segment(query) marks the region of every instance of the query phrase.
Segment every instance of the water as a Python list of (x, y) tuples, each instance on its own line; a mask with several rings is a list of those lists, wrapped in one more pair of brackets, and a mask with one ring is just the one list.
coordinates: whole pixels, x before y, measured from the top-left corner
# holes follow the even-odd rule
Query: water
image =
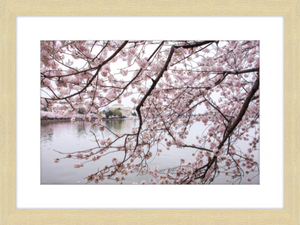
[[(66, 122), (59, 122), (41, 125), (41, 184), (86, 184), (85, 178), (88, 174), (95, 173), (105, 165), (110, 165), (113, 156), (121, 160), (124, 152), (118, 152), (105, 156), (94, 162), (85, 163), (83, 167), (79, 168), (74, 168), (74, 164), (84, 161), (86, 159), (61, 159), (58, 164), (53, 161), (55, 157), (61, 158), (65, 156), (57, 152), (71, 153), (82, 150), (86, 150), (97, 146), (93, 132), (97, 138), (102, 139), (102, 134), (98, 128), (92, 128), (89, 122), (78, 121), (74, 123)], [(164, 149), (159, 157), (156, 156), (154, 160), (150, 159), (148, 164), (153, 170), (156, 165), (161, 169), (171, 168), (179, 165), (180, 158), (184, 158), (186, 163), (195, 159), (192, 155), (196, 149), (188, 148), (177, 148), (173, 145), (169, 151)], [(136, 127), (139, 122), (131, 120), (110, 120), (105, 123), (112, 131), (120, 134), (131, 132), (133, 126)], [(139, 183), (144, 180), (149, 183), (150, 175), (137, 175), (137, 173), (128, 174), (123, 184)], [(191, 144), (195, 142), (195, 135), (201, 136), (204, 128), (200, 122), (193, 126), (185, 143)], [(242, 180), (241, 184), (255, 184), (259, 184), (259, 176), (257, 176), (249, 183), (247, 177), (253, 178), (257, 173), (250, 173)], [(221, 173), (212, 184), (232, 184), (225, 181), (231, 177), (228, 177)], [(115, 180), (107, 180), (100, 181), (98, 185), (105, 184), (118, 184)], [(246, 144), (242, 142), (237, 145), (241, 148), (248, 148)], [(254, 160), (258, 160), (259, 152), (254, 152), (255, 156)], [(110, 134), (106, 129), (103, 134), (107, 138)]]

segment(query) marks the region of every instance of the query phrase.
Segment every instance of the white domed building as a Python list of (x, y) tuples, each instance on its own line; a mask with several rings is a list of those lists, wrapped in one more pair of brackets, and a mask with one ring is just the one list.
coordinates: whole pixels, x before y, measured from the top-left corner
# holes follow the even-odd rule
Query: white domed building
[(130, 117), (131, 117), (131, 113), (132, 109), (129, 107), (124, 107), (124, 105), (120, 104), (115, 104), (111, 106), (110, 105), (109, 110), (111, 110), (112, 111), (116, 109), (120, 109), (120, 112), (121, 110), (123, 116)]

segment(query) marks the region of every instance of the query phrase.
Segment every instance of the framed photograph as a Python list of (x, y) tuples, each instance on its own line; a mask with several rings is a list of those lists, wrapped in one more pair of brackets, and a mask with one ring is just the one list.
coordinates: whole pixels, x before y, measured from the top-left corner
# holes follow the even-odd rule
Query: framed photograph
[(130, 40), (123, 41), (105, 40), (70, 41), (58, 40), (41, 40), (41, 184), (102, 184), (117, 185), (144, 184), (179, 185), (186, 184), (259, 185), (260, 105), (259, 83), (260, 61), (260, 40), (227, 41), (210, 41), (184, 40), (180, 41)]
[[(1, 38), (3, 45), (1, 53), (4, 67), (1, 77), (2, 89), (2, 100), (4, 107), (2, 128), (3, 132), (1, 173), (3, 178), (1, 185), (2, 224), (22, 224), (25, 220), (33, 224), (50, 223), (54, 224), (77, 223), (111, 224), (115, 223), (168, 224), (201, 222), (211, 224), (239, 224), (244, 222), (256, 224), (299, 224), (297, 203), (299, 205), (296, 153), (291, 150), (296, 148), (296, 141), (295, 104), (297, 96), (296, 53), (295, 49), (299, 49), (298, 37), (291, 31), (297, 29), (293, 21), (298, 19), (295, 15), (297, 4), (283, 1), (278, 4), (276, 11), (268, 10), (265, 2), (250, 6), (269, 17), (255, 17), (240, 4), (234, 6), (235, 10), (249, 16), (245, 17), (230, 12), (223, 17), (223, 7), (209, 4), (203, 9), (200, 2), (195, 5), (188, 6), (188, 13), (180, 8), (181, 2), (177, 2), (178, 8), (173, 8), (169, 2), (157, 7), (158, 13), (152, 14), (149, 9), (151, 2), (147, 2), (134, 11), (126, 1), (120, 1), (118, 5), (99, 3), (89, 5), (78, 3), (75, 8), (78, 12), (72, 11), (62, 3), (57, 5), (53, 11), (49, 10), (51, 3), (21, 5), (7, 2), (3, 4), (4, 12), (2, 18), (4, 31)], [(249, 82), (249, 87), (245, 87), (246, 99), (253, 101), (259, 99), (255, 89), (255, 72), (260, 73), (261, 99), (260, 105), (262, 112), (260, 117), (262, 137), (259, 143), (259, 160), (248, 151), (250, 160), (246, 157), (243, 167), (249, 167), (250, 171), (257, 174), (248, 179), (238, 175), (240, 171), (230, 172), (233, 185), (212, 185), (218, 173), (227, 173), (219, 168), (212, 166), (224, 149), (220, 146), (210, 146), (202, 150), (212, 153), (203, 164), (210, 165), (190, 176), (186, 174), (174, 178), (170, 168), (166, 171), (159, 171), (158, 180), (148, 179), (149, 183), (170, 182), (177, 184), (211, 184), (209, 185), (162, 185), (158, 187), (147, 185), (98, 185), (104, 177), (112, 182), (119, 184), (123, 182), (123, 178), (105, 174), (106, 169), (95, 171), (84, 179), (81, 185), (76, 185), (63, 167), (59, 167), (62, 161), (83, 159), (91, 163), (101, 158), (108, 143), (108, 139), (97, 140), (96, 136), (106, 133), (105, 128), (118, 138), (116, 119), (125, 115), (124, 121), (134, 120), (141, 115), (138, 97), (132, 95), (130, 104), (138, 108), (135, 114), (120, 102), (116, 105), (100, 111), (88, 105), (76, 107), (76, 116), (59, 117), (62, 106), (48, 104), (52, 100), (65, 100), (62, 94), (71, 95), (75, 92), (65, 93), (60, 74), (48, 74), (56, 65), (49, 66), (47, 60), (41, 60), (41, 52), (53, 44), (53, 40), (57, 40), (73, 54), (72, 48), (83, 48), (77, 52), (83, 52), (87, 46), (102, 52), (102, 48), (109, 44), (112, 55), (128, 44), (125, 40), (130, 40), (131, 47), (136, 45), (155, 46), (164, 53), (168, 63), (175, 63), (169, 56), (175, 52), (161, 48), (162, 40), (178, 40), (168, 42), (174, 51), (178, 47), (184, 56), (189, 53), (188, 46), (194, 45), (208, 54), (215, 54), (216, 49), (228, 46), (247, 46), (262, 50), (256, 56), (254, 52), (243, 64), (259, 62), (254, 68), (240, 67), (242, 73), (251, 73), (251, 77), (243, 77), (244, 81)], [(49, 133), (46, 127), (51, 127), (52, 121), (61, 119), (74, 121), (77, 125), (86, 120), (90, 126), (97, 126), (97, 131), (91, 133), (99, 147), (96, 152), (91, 149), (86, 152), (74, 148), (76, 142), (67, 153), (55, 148), (53, 152), (59, 155), (54, 157), (48, 162), (40, 151), (42, 147), (53, 148), (42, 144), (48, 141)], [(220, 114), (230, 131), (230, 115), (223, 115), (221, 109), (214, 105), (213, 98), (208, 104), (216, 110), (215, 115), (203, 115), (195, 111), (177, 116), (188, 124), (190, 119), (195, 121), (212, 120)], [(138, 75), (138, 70), (134, 66), (147, 70), (151, 56), (145, 51), (136, 56), (134, 62), (126, 62), (128, 66), (133, 65), (131, 77)], [(86, 60), (91, 68), (82, 70), (92, 71), (106, 78), (117, 72), (124, 77), (125, 69), (114, 71), (104, 63), (103, 68), (97, 67), (93, 70), (93, 63), (87, 56)], [(184, 148), (184, 138), (175, 136), (173, 141), (164, 140), (166, 149), (174, 147)], [(165, 88), (150, 72), (148, 76), (151, 90), (151, 82)], [(231, 71), (218, 74), (219, 68), (211, 68), (216, 76), (227, 76)], [(188, 31), (190, 38), (186, 35), (174, 35), (180, 31), (179, 26)], [(45, 84), (31, 76), (37, 73), (42, 74)], [(144, 174), (143, 168), (134, 164), (131, 169)], [(102, 116), (103, 120), (97, 125), (92, 115)], [(180, 168), (191, 166), (180, 157)], [(131, 151), (125, 143), (124, 148), (117, 146), (117, 151)], [(48, 87), (47, 82), (56, 82), (55, 91)], [(55, 175), (53, 165), (65, 171)], [(43, 174), (43, 170), (51, 168), (53, 175)], [(211, 41), (219, 32), (224, 34), (217, 37), (222, 41)], [(147, 168), (147, 172), (156, 173), (157, 168)], [(75, 102), (67, 98), (68, 106), (72, 107)], [(137, 126), (137, 130), (131, 134), (142, 132), (142, 126)], [(202, 61), (196, 65), (203, 69), (206, 65)], [(40, 144), (44, 131), (48, 137)], [(76, 161), (72, 169), (83, 166)], [(260, 33), (269, 33), (270, 36), (260, 37)], [(234, 148), (228, 149), (231, 155), (235, 155)], [(142, 150), (143, 158), (151, 157)], [(113, 158), (112, 164), (116, 166), (119, 161)], [(203, 30), (211, 31), (208, 34), (199, 34)], [(198, 36), (201, 41), (190, 41)], [(86, 110), (93, 111), (91, 115), (85, 114)], [(103, 34), (103, 30), (108, 31), (115, 30), (107, 34)], [(166, 132), (172, 133), (171, 128), (167, 127)], [(255, 115), (247, 115), (250, 121)], [(262, 73), (272, 76), (263, 78)], [(147, 183), (142, 180), (138, 180), (139, 184)], [(101, 24), (101, 29), (97, 30), (97, 24)], [(196, 24), (201, 24), (200, 29), (196, 28)], [(238, 58), (238, 48), (234, 53)], [(41, 95), (41, 87), (46, 87)], [(41, 122), (49, 125), (41, 127)], [(147, 43), (139, 40), (152, 40)], [(126, 17), (106, 17), (105, 16), (122, 16)], [(240, 47), (243, 52), (248, 48)], [(65, 135), (60, 141), (67, 140)], [(142, 17), (150, 14), (154, 17)], [(169, 33), (164, 36), (157, 33)], [(63, 71), (63, 75), (72, 76)], [(257, 69), (260, 62), (262, 69)], [(76, 84), (70, 80), (69, 85)], [(126, 34), (117, 37), (118, 33)], [(181, 60), (178, 52), (177, 60)], [(59, 174), (67, 174), (63, 178)], [(50, 15), (56, 17), (42, 17)], [(83, 114), (82, 119), (78, 114)]]

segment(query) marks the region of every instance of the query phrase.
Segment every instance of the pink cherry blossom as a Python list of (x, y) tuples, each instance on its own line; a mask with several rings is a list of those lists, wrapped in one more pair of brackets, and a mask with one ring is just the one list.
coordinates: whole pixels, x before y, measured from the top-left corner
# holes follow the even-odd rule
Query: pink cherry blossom
[[(41, 41), (40, 70), (40, 81), (42, 92), (40, 103), (42, 121), (50, 121), (65, 118), (72, 122), (83, 120), (91, 125), (92, 129), (98, 127), (100, 135), (94, 134), (96, 148), (91, 149), (85, 148), (73, 150), (66, 154), (62, 148), (55, 152), (66, 157), (57, 158), (53, 161), (82, 159), (83, 162), (75, 163), (74, 168), (80, 168), (86, 163), (92, 162), (99, 163), (102, 156), (109, 161), (109, 165), (101, 165), (97, 171), (92, 171), (86, 178), (88, 182), (100, 183), (107, 178), (126, 184), (126, 176), (131, 173), (138, 173), (142, 176), (151, 175), (150, 184), (214, 184), (215, 174), (229, 176), (230, 182), (237, 183), (250, 172), (259, 175), (259, 163), (255, 156), (260, 146), (260, 132), (259, 128), (260, 116), (260, 92), (259, 88), (260, 72), (260, 48), (259, 41), (251, 40), (208, 41), (204, 40), (168, 41), (112, 41), (94, 40), (85, 41)], [(127, 101), (131, 103), (130, 107), (135, 114), (134, 120), (135, 125), (126, 132), (119, 135), (104, 124), (106, 117), (115, 119), (116, 115), (105, 115), (107, 108)], [(173, 168), (159, 168), (149, 162), (164, 155), (165, 150), (187, 152), (189, 162), (185, 164), (185, 159), (179, 159)], [(191, 129), (200, 127), (197, 135), (192, 135)], [(77, 115), (81, 107), (85, 108), (85, 114)], [(241, 148), (238, 143), (246, 143), (248, 148)], [(256, 183), (257, 178), (247, 179)], [(134, 183), (146, 184), (145, 180)]]

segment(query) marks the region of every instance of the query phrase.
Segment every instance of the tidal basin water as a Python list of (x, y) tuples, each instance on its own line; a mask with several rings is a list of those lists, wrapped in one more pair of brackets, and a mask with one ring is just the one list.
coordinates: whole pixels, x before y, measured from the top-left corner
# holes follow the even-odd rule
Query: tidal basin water
[[(58, 164), (53, 161), (55, 157), (61, 158), (65, 156), (53, 150), (55, 150), (66, 153), (70, 153), (97, 147), (93, 133), (94, 132), (98, 139), (102, 139), (102, 132), (97, 128), (91, 128), (91, 123), (79, 121), (74, 123), (68, 122), (60, 122), (45, 124), (41, 124), (41, 184), (86, 184), (85, 177), (89, 174), (94, 173), (103, 168), (104, 165), (110, 165), (113, 156), (121, 160), (124, 152), (118, 152), (101, 157), (99, 160), (85, 163), (83, 167), (78, 168), (74, 168), (74, 164), (85, 161), (85, 159), (61, 159)], [(196, 149), (188, 148), (177, 148), (173, 145), (170, 150), (164, 150), (159, 157), (148, 160), (148, 165), (153, 169), (157, 164), (160, 170), (174, 167), (180, 165), (180, 158), (184, 158), (186, 163), (195, 159), (192, 155)], [(105, 125), (113, 131), (122, 134), (131, 132), (132, 128), (138, 126), (138, 121), (129, 120), (107, 120)], [(201, 123), (197, 123), (190, 129), (188, 137), (185, 143), (190, 144), (196, 143), (195, 135), (201, 136), (204, 129)], [(122, 184), (131, 184), (134, 182), (139, 183), (144, 180), (149, 183), (149, 178), (153, 178), (149, 174), (141, 175), (134, 173), (124, 177), (127, 179)], [(250, 173), (243, 178), (240, 184), (259, 184), (259, 176), (253, 177), (258, 174), (257, 173)], [(230, 176), (226, 176), (221, 173), (211, 185), (216, 184), (232, 184), (226, 181), (227, 178), (230, 182)], [(100, 181), (98, 185), (109, 184), (118, 184), (115, 180), (107, 180)], [(249, 148), (247, 143), (241, 142), (237, 144), (240, 149), (245, 149)], [(256, 150), (254, 159), (259, 162), (259, 152)], [(105, 138), (109, 137), (109, 133), (106, 129), (103, 134)], [(246, 181), (248, 177), (253, 178), (251, 182)], [(123, 175), (117, 175), (120, 177)]]

